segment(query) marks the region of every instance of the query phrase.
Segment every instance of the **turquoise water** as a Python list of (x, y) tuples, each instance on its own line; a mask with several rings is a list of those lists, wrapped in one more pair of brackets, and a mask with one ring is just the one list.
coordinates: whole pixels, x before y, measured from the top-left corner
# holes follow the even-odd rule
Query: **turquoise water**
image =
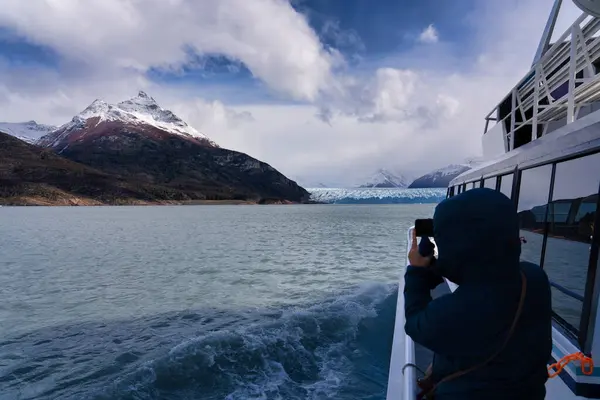
[(164, 207), (30, 208), (0, 207), (0, 399), (385, 399), (398, 281), (404, 265), (405, 231), (415, 218), (429, 217), (435, 205), (198, 206)]

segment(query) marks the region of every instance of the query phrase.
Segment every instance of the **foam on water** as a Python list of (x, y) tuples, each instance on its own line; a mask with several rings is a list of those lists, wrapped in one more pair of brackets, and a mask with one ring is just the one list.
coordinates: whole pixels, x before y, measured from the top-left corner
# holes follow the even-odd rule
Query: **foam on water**
[(426, 189), (409, 189), (387, 188), (352, 188), (348, 189), (340, 188), (311, 188), (306, 190), (311, 193), (311, 200), (318, 202), (334, 204), (414, 204), (437, 203), (443, 200), (446, 195), (446, 188)]
[[(395, 285), (365, 284), (310, 305), (240, 313), (223, 310), (205, 310), (118, 323), (83, 327), (72, 327), (35, 332), (18, 340), (0, 343), (0, 355), (5, 355), (19, 345), (31, 358), (27, 363), (37, 367), (22, 369), (17, 361), (0, 369), (0, 398), (123, 399), (307, 399), (346, 398), (385, 399), (397, 291)], [(111, 343), (128, 343), (129, 350), (120, 354), (111, 353)], [(54, 368), (53, 379), (47, 380), (49, 372), (40, 374), (40, 366)], [(86, 335), (77, 335), (81, 330)]]

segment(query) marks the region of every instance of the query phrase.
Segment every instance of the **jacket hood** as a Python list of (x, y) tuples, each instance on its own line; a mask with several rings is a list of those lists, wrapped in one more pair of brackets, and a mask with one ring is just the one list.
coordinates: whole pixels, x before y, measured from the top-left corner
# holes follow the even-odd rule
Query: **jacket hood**
[(436, 208), (433, 219), (435, 240), (438, 248), (438, 258), (436, 267), (441, 275), (458, 285), (470, 282), (499, 282), (513, 279), (519, 272), (519, 260), (521, 249), (518, 218), (515, 204), (502, 193), (486, 188), (476, 188), (442, 201)]

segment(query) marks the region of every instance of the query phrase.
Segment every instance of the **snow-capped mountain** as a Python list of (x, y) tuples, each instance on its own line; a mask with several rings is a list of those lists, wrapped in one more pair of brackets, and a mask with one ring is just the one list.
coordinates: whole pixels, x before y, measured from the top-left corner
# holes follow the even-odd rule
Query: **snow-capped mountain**
[(445, 188), (454, 178), (473, 167), (472, 165), (464, 164), (453, 164), (446, 167), (435, 170), (418, 178), (410, 184), (409, 188)]
[(34, 121), (27, 121), (29, 122), (15, 123), (0, 123), (0, 132), (3, 132), (29, 143), (33, 144), (43, 136), (57, 129), (57, 127), (49, 125), (39, 124)]
[(475, 167), (484, 162), (484, 158), (479, 156), (473, 156), (465, 159), (462, 163), (449, 165), (443, 168), (437, 169), (429, 173), (418, 178), (409, 185), (409, 188), (446, 188), (452, 180), (461, 174)]
[(96, 100), (69, 122), (61, 126), (46, 136), (42, 137), (37, 144), (48, 147), (58, 148), (67, 146), (70, 142), (83, 140), (85, 136), (101, 136), (107, 132), (114, 133), (114, 128), (117, 124), (120, 128), (129, 128), (139, 132), (144, 130), (149, 134), (157, 135), (157, 131), (164, 133), (176, 135), (216, 147), (216, 144), (168, 110), (161, 108), (152, 97), (141, 90), (136, 97), (116, 104), (109, 104), (102, 100)]
[(383, 168), (376, 171), (365, 183), (360, 185), (361, 188), (407, 188), (410, 184), (412, 180), (403, 175), (393, 173), (386, 169)]

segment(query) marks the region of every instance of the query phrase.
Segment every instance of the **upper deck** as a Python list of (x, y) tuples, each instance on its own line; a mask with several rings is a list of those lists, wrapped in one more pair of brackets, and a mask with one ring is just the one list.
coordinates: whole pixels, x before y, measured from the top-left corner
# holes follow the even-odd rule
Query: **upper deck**
[(490, 136), (501, 137), (505, 152), (510, 152), (526, 144), (537, 140), (583, 117), (600, 109), (600, 20), (584, 13), (551, 45), (549, 40), (557, 15), (560, 2), (557, 2), (538, 51), (538, 55), (531, 70), (515, 85), (507, 95), (485, 118), (484, 143)]

